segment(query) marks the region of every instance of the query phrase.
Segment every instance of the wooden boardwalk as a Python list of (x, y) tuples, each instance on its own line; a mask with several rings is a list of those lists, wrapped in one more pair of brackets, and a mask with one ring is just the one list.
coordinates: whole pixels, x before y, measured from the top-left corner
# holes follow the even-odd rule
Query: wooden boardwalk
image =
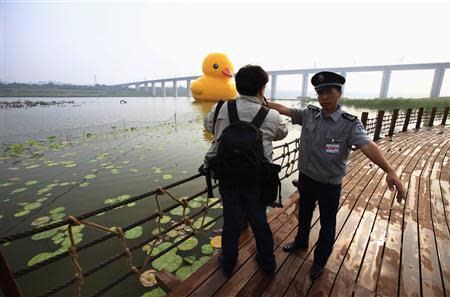
[(396, 170), (408, 191), (406, 203), (398, 204), (394, 198), (394, 194), (387, 189), (384, 173), (359, 151), (352, 153), (348, 163), (348, 171), (343, 182), (343, 187), (337, 219), (336, 240), (333, 252), (328, 261), (324, 274), (317, 281), (311, 281), (308, 272), (312, 264), (314, 250), (320, 227), (318, 208), (314, 214), (308, 251), (289, 254), (282, 251), (281, 246), (293, 240), (297, 231), (296, 204), (298, 193), (294, 193), (285, 204), (285, 208), (276, 210), (268, 216), (274, 237), (277, 271), (273, 277), (266, 276), (259, 268), (255, 259), (256, 246), (251, 231), (244, 231), (241, 236), (239, 259), (233, 276), (229, 279), (225, 278), (218, 264), (218, 254), (186, 280), (178, 285), (168, 296), (375, 296), (450, 296), (450, 176), (450, 127), (440, 127), (400, 133), (391, 138), (384, 138), (377, 143)]

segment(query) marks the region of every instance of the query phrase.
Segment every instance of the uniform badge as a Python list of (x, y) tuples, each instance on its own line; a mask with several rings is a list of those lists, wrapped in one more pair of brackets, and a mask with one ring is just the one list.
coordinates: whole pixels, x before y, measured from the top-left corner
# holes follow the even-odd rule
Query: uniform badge
[(325, 77), (323, 76), (325, 75), (321, 74), (318, 76), (318, 81), (323, 81)]
[(359, 126), (358, 124), (358, 131), (362, 133), (367, 135), (368, 133), (366, 129), (365, 131), (365, 127), (364, 129), (363, 125), (360, 124)]
[(338, 154), (339, 152), (339, 144), (326, 144), (326, 152), (332, 154)]

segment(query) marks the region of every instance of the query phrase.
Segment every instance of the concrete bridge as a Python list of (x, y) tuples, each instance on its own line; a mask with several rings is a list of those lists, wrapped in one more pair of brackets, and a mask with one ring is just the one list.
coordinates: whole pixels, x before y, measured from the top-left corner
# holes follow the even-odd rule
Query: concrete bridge
[[(450, 68), (450, 62), (448, 63), (436, 63), (414, 64), (385, 65), (373, 66), (341, 67), (299, 69), (285, 70), (267, 71), (270, 76), (271, 91), (270, 98), (272, 99), (276, 98), (277, 84), (277, 77), (284, 75), (302, 75), (302, 84), (301, 97), (306, 99), (307, 95), (310, 75), (322, 71), (331, 71), (339, 73), (345, 77), (348, 73), (357, 72), (381, 72), (383, 73), (380, 85), (379, 98), (387, 98), (389, 88), (391, 73), (395, 71), (426, 70), (434, 70), (434, 75), (429, 97), (439, 97), (446, 69)], [(166, 97), (166, 83), (172, 83), (173, 96), (178, 98), (178, 91), (177, 87), (179, 82), (186, 82), (188, 97), (190, 97), (190, 87), (191, 81), (196, 79), (201, 76), (187, 76), (183, 77), (178, 77), (132, 82), (115, 85), (115, 87), (127, 88), (134, 86), (138, 91), (143, 86), (145, 91), (156, 97), (156, 85), (158, 84), (162, 90), (162, 97)]]

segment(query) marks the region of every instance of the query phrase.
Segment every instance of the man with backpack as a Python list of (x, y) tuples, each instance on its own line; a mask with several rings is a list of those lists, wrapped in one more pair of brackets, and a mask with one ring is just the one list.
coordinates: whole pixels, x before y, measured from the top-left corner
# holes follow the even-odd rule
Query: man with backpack
[(372, 142), (360, 121), (354, 116), (342, 111), (338, 103), (342, 93), (342, 86), (345, 82), (345, 78), (336, 73), (324, 71), (314, 75), (311, 80), (318, 95), (318, 100), (322, 109), (311, 105), (305, 109), (289, 108), (277, 103), (268, 103), (269, 107), (278, 110), (281, 114), (292, 117), (292, 123), (302, 125), (302, 131), (300, 140), (299, 175), (298, 187), (300, 196), (299, 203), (299, 223), (298, 232), (294, 242), (288, 243), (283, 247), (283, 251), (290, 252), (308, 248), (310, 229), (313, 212), (318, 201), (320, 216), (320, 231), (314, 254), (314, 262), (309, 274), (312, 279), (318, 278), (323, 272), (326, 263), (332, 252), (335, 238), (336, 219), (339, 203), (342, 182), (346, 169), (346, 162), (352, 146), (359, 149), (372, 161), (387, 173), (386, 182), (391, 190), (397, 189), (397, 201), (401, 202), (405, 197), (405, 191), (396, 173), (378, 148), (376, 144)]
[(271, 275), (275, 271), (276, 265), (273, 250), (273, 239), (266, 215), (266, 205), (261, 198), (261, 181), (264, 170), (272, 161), (273, 148), (271, 142), (283, 139), (288, 133), (287, 128), (279, 113), (275, 110), (271, 110), (265, 106), (264, 91), (269, 78), (267, 74), (260, 66), (248, 65), (241, 68), (235, 76), (237, 90), (240, 96), (225, 103), (221, 102), (215, 105), (206, 117), (204, 125), (207, 130), (215, 135), (215, 139), (205, 157), (205, 166), (214, 171), (213, 175), (219, 180), (219, 191), (223, 200), (223, 214), (222, 253), (220, 257), (220, 262), (224, 274), (229, 278), (232, 274), (238, 257), (239, 239), (244, 215), (246, 214), (255, 237), (257, 248), (256, 259), (265, 273)]

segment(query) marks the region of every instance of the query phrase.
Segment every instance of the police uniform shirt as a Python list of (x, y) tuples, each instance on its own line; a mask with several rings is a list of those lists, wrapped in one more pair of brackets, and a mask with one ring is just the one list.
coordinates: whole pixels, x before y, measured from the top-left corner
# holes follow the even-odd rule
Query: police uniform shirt
[[(285, 138), (288, 133), (286, 125), (277, 110), (270, 109), (269, 112), (260, 127), (263, 137), (263, 143), (264, 155), (271, 163), (273, 151), (272, 141), (277, 141)], [(262, 105), (262, 102), (257, 97), (240, 95), (236, 100), (237, 112), (240, 120), (243, 121), (251, 122), (258, 112)], [(222, 105), (215, 126), (215, 131), (212, 131), (213, 127), (214, 115), (217, 104), (210, 111), (204, 121), (204, 126), (207, 130), (215, 135), (215, 139), (220, 140), (223, 131), (230, 123), (228, 115), (228, 110), (226, 103)], [(217, 147), (215, 140), (212, 144), (205, 157), (206, 159), (210, 159), (211, 157), (216, 155)]]
[(330, 184), (340, 184), (345, 174), (346, 168), (346, 162), (353, 144), (357, 149), (371, 142), (369, 137), (361, 122), (356, 117), (342, 111), (341, 107), (338, 105), (337, 111), (326, 117), (321, 109), (314, 106), (310, 106), (306, 109), (292, 109), (292, 123), (302, 125), (300, 144), (299, 169), (300, 172), (320, 182)]

